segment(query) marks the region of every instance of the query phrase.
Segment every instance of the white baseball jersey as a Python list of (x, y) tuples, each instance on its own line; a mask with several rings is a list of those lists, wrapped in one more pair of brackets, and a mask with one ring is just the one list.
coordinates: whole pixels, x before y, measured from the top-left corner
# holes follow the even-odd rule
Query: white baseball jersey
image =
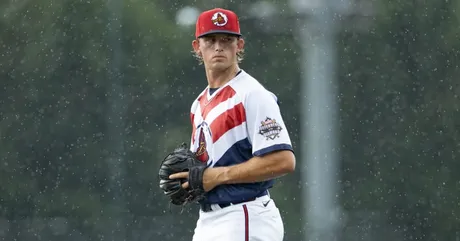
[[(292, 150), (291, 141), (280, 111), (276, 96), (265, 88), (254, 78), (242, 70), (237, 76), (211, 94), (208, 87), (196, 98), (191, 107), (191, 122), (193, 128), (190, 147), (191, 151), (196, 152), (198, 158), (212, 167), (235, 165), (246, 161), (255, 156), (260, 156), (278, 150)], [(206, 203), (221, 203), (236, 202), (257, 197), (266, 194), (267, 190), (273, 186), (273, 180), (257, 183), (221, 185), (207, 193)]]

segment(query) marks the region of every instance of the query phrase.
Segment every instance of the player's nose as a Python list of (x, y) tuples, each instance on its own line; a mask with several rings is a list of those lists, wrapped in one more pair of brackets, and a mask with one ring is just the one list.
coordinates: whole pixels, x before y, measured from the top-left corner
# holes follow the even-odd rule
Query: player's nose
[(218, 52), (223, 51), (223, 43), (219, 42), (221, 41), (216, 41), (215, 48), (216, 51)]

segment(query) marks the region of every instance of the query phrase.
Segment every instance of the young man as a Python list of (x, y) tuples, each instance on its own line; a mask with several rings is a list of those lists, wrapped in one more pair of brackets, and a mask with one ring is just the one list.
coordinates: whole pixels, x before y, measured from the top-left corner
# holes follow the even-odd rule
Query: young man
[[(273, 186), (273, 179), (294, 171), (295, 167), (295, 159), (289, 135), (281, 115), (276, 96), (265, 88), (255, 79), (239, 67), (238, 63), (242, 60), (245, 41), (241, 36), (238, 18), (234, 12), (220, 8), (203, 12), (199, 17), (196, 24), (196, 38), (192, 43), (194, 53), (205, 68), (208, 85), (192, 104), (191, 109), (192, 136), (190, 150), (195, 152), (198, 158), (209, 165), (203, 175), (203, 186), (206, 192), (206, 198), (200, 203), (201, 207), (193, 241), (247, 241), (251, 240), (282, 241), (284, 236), (284, 227), (279, 211), (267, 190)], [(170, 178), (188, 178), (188, 173), (173, 174)], [(184, 187), (189, 185), (185, 182)]]

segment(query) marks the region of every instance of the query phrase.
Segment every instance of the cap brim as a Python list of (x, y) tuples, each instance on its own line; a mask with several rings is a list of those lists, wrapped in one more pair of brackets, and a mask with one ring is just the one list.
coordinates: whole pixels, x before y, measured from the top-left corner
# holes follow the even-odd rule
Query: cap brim
[(202, 34), (198, 36), (198, 38), (208, 35), (212, 34), (216, 34), (221, 33), (233, 35), (238, 36), (242, 36), (241, 34), (236, 32), (223, 30), (211, 30), (213, 31), (209, 31)]

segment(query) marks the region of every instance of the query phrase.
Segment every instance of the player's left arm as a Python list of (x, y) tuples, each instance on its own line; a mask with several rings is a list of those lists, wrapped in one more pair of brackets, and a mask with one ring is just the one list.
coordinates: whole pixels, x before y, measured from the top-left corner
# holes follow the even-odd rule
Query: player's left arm
[(248, 183), (265, 181), (271, 179), (279, 177), (294, 171), (296, 162), (290, 138), (281, 114), (281, 112), (275, 97), (270, 92), (261, 90), (247, 96), (245, 101), (246, 119), (248, 126), (248, 131), (249, 139), (253, 147), (253, 157), (249, 160), (243, 163), (236, 165), (224, 167), (209, 168), (205, 171), (203, 179), (204, 186), (210, 189), (218, 185), (225, 184)]
[(259, 182), (277, 178), (294, 171), (295, 169), (295, 157), (293, 152), (285, 150), (271, 152), (263, 156), (256, 156), (245, 162), (237, 165), (226, 167), (218, 167), (208, 173), (211, 178), (203, 178), (204, 185), (207, 186), (206, 181), (210, 179), (210, 186), (226, 184), (247, 183)]

